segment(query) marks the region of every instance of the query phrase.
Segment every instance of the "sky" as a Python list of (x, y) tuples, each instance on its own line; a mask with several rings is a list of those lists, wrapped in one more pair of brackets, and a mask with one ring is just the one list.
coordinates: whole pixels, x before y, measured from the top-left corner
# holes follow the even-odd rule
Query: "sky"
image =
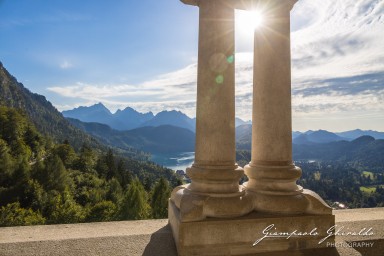
[[(0, 60), (10, 73), (32, 91), (44, 95), (60, 111), (82, 106), (88, 106), (100, 102), (107, 106), (112, 112), (130, 106), (141, 112), (156, 112), (177, 109), (194, 118), (196, 105), (196, 82), (198, 27), (198, 7), (185, 5), (178, 0), (81, 0), (0, 0)], [(357, 129), (384, 131), (384, 0), (300, 0), (291, 11), (292, 87), (293, 130), (300, 131), (323, 129), (336, 132)], [(246, 120), (251, 119), (252, 103), (252, 89), (253, 29), (247, 23), (248, 12), (236, 11), (236, 116)]]

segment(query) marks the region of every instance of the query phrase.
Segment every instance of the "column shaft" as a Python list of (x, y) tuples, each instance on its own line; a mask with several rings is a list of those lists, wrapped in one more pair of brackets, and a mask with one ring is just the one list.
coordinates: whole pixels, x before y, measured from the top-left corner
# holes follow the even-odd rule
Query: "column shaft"
[[(194, 164), (185, 171), (191, 180), (190, 184), (174, 189), (171, 195), (170, 205), (179, 209), (181, 222), (201, 220), (207, 217), (232, 217), (243, 216), (253, 210), (252, 197), (246, 196), (243, 186), (239, 186), (239, 181), (244, 173), (243, 169), (238, 167), (236, 163), (235, 142), (235, 78), (234, 55), (234, 10), (226, 0), (206, 0), (198, 2), (200, 15), (199, 20), (199, 39), (196, 120), (196, 136), (195, 159)], [(183, 1), (189, 3), (192, 1)]]
[(243, 170), (236, 165), (235, 140), (235, 98), (234, 35), (234, 9), (226, 4), (227, 1), (213, 0), (199, 2), (200, 17), (199, 22), (199, 41), (198, 64), (197, 91), (196, 134), (195, 161), (191, 168), (187, 168), (187, 174), (191, 179), (190, 190), (197, 193), (220, 194), (239, 194), (239, 181), (243, 174)]
[(290, 35), (290, 8), (284, 4), (279, 4), (282, 5), (270, 9), (266, 14), (264, 26), (259, 30), (255, 30), (254, 65), (253, 109), (252, 164), (261, 164), (284, 165), (291, 164), (292, 160), (292, 146), (291, 105), (291, 78)]
[[(270, 1), (265, 9), (263, 26), (255, 32), (254, 65), (253, 110), (252, 145), (251, 163), (244, 168), (249, 180), (247, 184), (247, 192), (256, 193), (255, 209), (259, 211), (279, 213), (303, 213), (307, 206), (307, 199), (302, 194), (302, 188), (296, 184), (296, 180), (301, 176), (301, 169), (293, 165), (292, 158), (292, 151), (291, 100), (290, 27), (290, 11), (295, 1)], [(285, 205), (284, 209), (280, 205)]]
[(198, 66), (197, 91), (196, 132), (195, 166), (201, 167), (208, 166), (233, 166), (235, 163), (235, 107), (234, 96), (235, 92), (234, 85), (234, 9), (227, 7), (223, 1), (201, 1), (199, 6), (200, 10), (199, 39)]

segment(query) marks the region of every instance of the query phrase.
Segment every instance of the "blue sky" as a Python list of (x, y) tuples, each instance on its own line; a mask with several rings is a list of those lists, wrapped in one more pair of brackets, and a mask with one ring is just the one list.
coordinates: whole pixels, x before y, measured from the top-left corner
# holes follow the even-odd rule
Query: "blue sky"
[[(184, 112), (191, 116), (195, 114), (197, 44), (198, 34), (198, 8), (185, 5), (177, 0), (81, 0), (0, 0), (0, 60), (7, 69), (30, 90), (44, 95), (60, 110), (102, 102), (113, 111), (129, 106), (143, 112), (176, 109)], [(292, 10), (292, 66), (293, 130), (324, 129), (332, 131), (343, 131), (357, 128), (384, 131), (384, 0), (300, 0)], [(243, 12), (236, 12), (236, 115), (246, 120), (250, 119), (252, 99), (252, 31), (242, 22)]]

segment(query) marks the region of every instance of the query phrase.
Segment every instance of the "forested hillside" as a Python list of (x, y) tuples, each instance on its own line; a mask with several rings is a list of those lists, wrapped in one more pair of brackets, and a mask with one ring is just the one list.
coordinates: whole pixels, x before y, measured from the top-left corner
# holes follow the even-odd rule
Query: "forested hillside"
[[(7, 72), (0, 62), (0, 226), (23, 225), (50, 223), (65, 223), (165, 217), (167, 201), (170, 188), (182, 184), (173, 171), (147, 161), (148, 154), (131, 147), (119, 148), (109, 148), (96, 139), (70, 124), (43, 96), (32, 93)], [(165, 194), (154, 194), (154, 191), (161, 191)]]
[(167, 201), (171, 187), (180, 184), (171, 171), (160, 167), (154, 164), (146, 164), (135, 161), (125, 162), (124, 158), (116, 156), (111, 149), (101, 153), (85, 145), (76, 153), (73, 147), (66, 141), (57, 144), (39, 133), (33, 123), (29, 121), (26, 114), (19, 110), (0, 106), (0, 226), (64, 223), (154, 218), (166, 218)]
[[(301, 178), (296, 182), (305, 188), (313, 190), (317, 193), (332, 206), (338, 207), (338, 203), (348, 208), (375, 207), (384, 207), (384, 187), (383, 140), (375, 140), (371, 137), (364, 136), (351, 142), (336, 142), (320, 145), (318, 148), (313, 145), (305, 145), (305, 149), (300, 153), (302, 158), (296, 158), (298, 153), (294, 153), (294, 158), (295, 164), (303, 170)], [(237, 163), (241, 166), (248, 164), (251, 159), (251, 151), (241, 150), (236, 152)]]
[(195, 134), (191, 131), (187, 129), (170, 125), (163, 125), (155, 127), (143, 127), (125, 131), (121, 131), (113, 129), (107, 125), (98, 123), (91, 123), (83, 122), (77, 119), (67, 118), (70, 123), (82, 130), (94, 136), (106, 144), (123, 149), (133, 147), (147, 152), (154, 153), (185, 152), (190, 152), (195, 150)]
[(0, 106), (5, 106), (24, 110), (30, 119), (31, 121), (42, 134), (49, 137), (58, 142), (66, 139), (76, 148), (80, 148), (85, 141), (88, 145), (97, 146), (98, 142), (90, 136), (86, 135), (78, 129), (70, 125), (68, 121), (64, 118), (60, 112), (55, 109), (52, 105), (44, 96), (37, 94), (31, 92), (20, 83), (6, 70), (0, 62)]

